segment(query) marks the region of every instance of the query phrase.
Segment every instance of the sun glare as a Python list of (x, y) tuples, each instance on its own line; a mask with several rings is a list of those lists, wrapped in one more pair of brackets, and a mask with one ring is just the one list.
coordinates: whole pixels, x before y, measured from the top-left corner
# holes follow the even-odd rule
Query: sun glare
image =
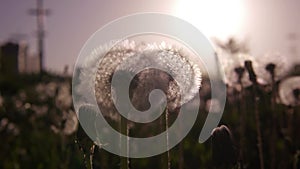
[(222, 39), (228, 38), (229, 36), (233, 36), (237, 34), (241, 29), (243, 22), (244, 16), (244, 12), (243, 8), (242, 1), (238, 0), (207, 0), (203, 1), (191, 0), (178, 0), (175, 9), (175, 15), (189, 22), (195, 26), (205, 34), (209, 37), (216, 37)]

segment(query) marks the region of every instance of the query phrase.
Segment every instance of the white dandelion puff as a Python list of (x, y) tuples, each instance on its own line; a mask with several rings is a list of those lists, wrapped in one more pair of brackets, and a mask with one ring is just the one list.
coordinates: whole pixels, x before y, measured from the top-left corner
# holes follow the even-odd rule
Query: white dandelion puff
[(300, 77), (298, 76), (294, 76), (296, 77), (291, 77), (284, 80), (280, 83), (279, 88), (279, 93), (280, 99), (282, 103), (288, 106), (295, 106), (300, 105)]
[(58, 91), (55, 102), (56, 102), (56, 106), (61, 109), (65, 109), (63, 110), (69, 109), (72, 105), (72, 99), (70, 91), (70, 84), (68, 83), (63, 83), (58, 87)]
[(64, 126), (62, 130), (62, 132), (66, 135), (70, 135), (72, 134), (77, 130), (78, 126), (78, 120), (76, 115), (74, 111), (68, 110), (70, 111), (64, 111), (63, 114), (64, 117), (62, 118), (65, 119)]
[(276, 52), (272, 53), (268, 53), (261, 57), (259, 57), (257, 58), (258, 66), (256, 69), (258, 77), (259, 78), (263, 80), (263, 82), (270, 84), (272, 83), (272, 75), (275, 81), (277, 81), (282, 79), (288, 74), (290, 69), (290, 65), (287, 60), (285, 56), (284, 58), (280, 53)]
[[(170, 75), (159, 70), (147, 69), (136, 75), (136, 83), (134, 91), (132, 95), (132, 100), (133, 104), (139, 105), (143, 108), (143, 104), (140, 98), (155, 88), (159, 88), (167, 93), (168, 104), (168, 108), (174, 109), (191, 100), (198, 91), (201, 83), (201, 73), (198, 67), (188, 60), (189, 58), (176, 50), (169, 47), (164, 42), (160, 45), (155, 44), (144, 46), (138, 46), (134, 49), (129, 49), (125, 47), (120, 51), (120, 45), (116, 48), (112, 48), (104, 57), (98, 68), (97, 75), (100, 75), (100, 78), (96, 78), (96, 96), (99, 102), (109, 107), (112, 105), (110, 92), (111, 86), (111, 76), (117, 71), (126, 71), (135, 74), (141, 69), (147, 67), (151, 68), (152, 65), (170, 70)], [(180, 87), (181, 93), (176, 86), (172, 78), (177, 79), (176, 83)], [(121, 64), (122, 62), (122, 66), (118, 67)]]
[[(87, 57), (82, 69), (81, 76), (80, 83), (75, 90), (95, 93), (97, 101), (101, 108), (107, 109), (107, 113), (114, 110), (112, 96), (116, 92), (111, 90), (112, 77), (116, 71), (125, 71), (131, 73), (132, 75), (136, 75), (132, 82), (135, 83), (135, 88), (131, 96), (132, 105), (139, 105), (143, 108), (143, 103), (139, 97), (147, 95), (150, 91), (156, 88), (162, 89), (166, 94), (168, 101), (168, 108), (174, 109), (178, 107), (192, 99), (198, 91), (201, 83), (201, 73), (199, 67), (191, 61), (189, 57), (185, 55), (178, 49), (165, 42), (159, 45), (155, 43), (149, 44), (144, 44), (142, 43), (137, 45), (134, 41), (124, 40), (114, 46), (111, 44), (101, 46), (93, 51), (91, 55)], [(158, 67), (163, 67), (168, 70), (169, 70), (170, 74), (164, 72), (159, 70), (145, 69), (140, 72), (136, 71), (151, 65), (155, 65)], [(95, 91), (87, 91), (93, 89), (94, 84)], [(84, 98), (88, 101), (90, 98)], [(172, 78), (177, 80), (176, 83)]]
[(257, 67), (257, 63), (255, 59), (255, 58), (248, 54), (244, 53), (236, 53), (232, 54), (225, 51), (218, 51), (218, 54), (221, 66), (225, 74), (225, 83), (232, 87), (237, 87), (240, 85), (244, 86), (242, 87), (247, 87), (251, 85), (253, 83), (249, 80), (249, 76), (248, 73), (245, 68), (244, 63), (248, 60), (252, 61), (254, 67)]

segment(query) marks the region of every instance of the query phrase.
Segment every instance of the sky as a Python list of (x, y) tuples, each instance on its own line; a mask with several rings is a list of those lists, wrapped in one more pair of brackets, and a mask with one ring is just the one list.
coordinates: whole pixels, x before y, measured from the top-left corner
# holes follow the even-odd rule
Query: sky
[[(159, 12), (173, 15), (186, 20), (195, 26), (210, 38), (217, 38), (225, 41), (227, 39), (232, 36), (238, 39), (247, 41), (252, 55), (259, 57), (267, 53), (274, 52), (279, 52), (290, 60), (300, 62), (300, 50), (298, 51), (298, 55), (291, 54), (290, 49), (292, 45), (300, 49), (300, 0), (294, 0), (203, 0), (147, 0), (91, 0), (87, 1), (77, 0), (45, 0), (44, 7), (51, 9), (51, 15), (45, 19), (46, 30), (45, 53), (45, 65), (48, 70), (58, 71), (62, 71), (65, 65), (73, 68), (80, 50), (88, 38), (96, 31), (109, 22), (123, 16), (140, 12)], [(20, 38), (27, 40), (30, 47), (30, 53), (36, 53), (36, 41), (35, 37), (36, 23), (36, 19), (28, 14), (28, 10), (35, 7), (37, 0), (0, 0), (0, 42), (4, 42), (18, 34), (25, 35)], [(288, 34), (293, 33), (298, 34), (298, 40), (288, 40)]]

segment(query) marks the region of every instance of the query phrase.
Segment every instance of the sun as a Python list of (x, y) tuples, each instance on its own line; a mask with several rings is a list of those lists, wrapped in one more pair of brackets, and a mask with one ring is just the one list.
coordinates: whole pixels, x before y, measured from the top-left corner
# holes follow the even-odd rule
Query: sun
[(178, 0), (178, 1), (175, 7), (175, 15), (189, 22), (195, 26), (207, 36), (210, 37), (214, 37), (218, 38), (223, 39), (227, 38), (231, 36), (234, 36), (239, 33), (243, 25), (245, 15), (244, 14), (245, 10), (241, 0)]

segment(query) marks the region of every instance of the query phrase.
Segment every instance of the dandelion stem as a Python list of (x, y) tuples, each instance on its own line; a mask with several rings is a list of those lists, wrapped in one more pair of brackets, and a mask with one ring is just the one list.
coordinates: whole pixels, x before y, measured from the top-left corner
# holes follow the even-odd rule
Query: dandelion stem
[[(120, 145), (121, 151), (122, 151), (126, 152), (127, 156), (129, 152), (128, 149), (128, 142), (127, 137), (125, 140), (122, 136), (122, 134), (128, 136), (128, 130), (127, 121), (124, 117), (120, 116), (120, 132), (121, 130), (120, 139)], [(129, 158), (127, 157), (119, 157), (121, 158), (120, 161), (120, 169), (129, 169)]]
[(184, 165), (184, 158), (183, 154), (184, 148), (184, 143), (182, 140), (179, 144), (179, 169), (183, 169)]
[(275, 148), (275, 144), (274, 140), (277, 140), (276, 131), (277, 123), (276, 125), (277, 119), (277, 113), (275, 107), (275, 100), (277, 95), (276, 91), (277, 91), (275, 87), (275, 71), (276, 65), (272, 63), (271, 63), (267, 65), (265, 69), (268, 71), (271, 77), (271, 113), (270, 112), (271, 120), (271, 127), (272, 127), (270, 143), (270, 153), (271, 157), (270, 164), (270, 168), (272, 169), (276, 168), (275, 166), (276, 158), (275, 154), (276, 154)]
[(257, 105), (258, 99), (256, 95), (256, 89), (254, 89), (254, 93), (255, 103), (254, 105), (255, 109), (255, 119), (256, 123), (257, 137), (257, 142), (258, 142), (257, 144), (259, 152), (260, 166), (261, 169), (264, 169), (264, 164), (263, 153), (262, 136), (260, 128), (260, 118)]
[(93, 159), (95, 147), (95, 145), (93, 144), (90, 149), (90, 161), (89, 159), (90, 163), (90, 168), (92, 169), (93, 167)]
[(244, 147), (244, 141), (245, 123), (245, 118), (244, 105), (242, 101), (243, 99), (243, 89), (244, 87), (242, 82), (242, 78), (243, 78), (245, 73), (245, 69), (242, 67), (240, 67), (235, 69), (235, 73), (237, 74), (238, 78), (238, 82), (240, 89), (240, 91), (238, 93), (238, 107), (240, 115), (240, 144), (239, 159), (240, 167), (243, 169), (244, 151), (243, 153)]
[(169, 144), (169, 133), (168, 129), (169, 125), (169, 113), (168, 108), (166, 108), (166, 112), (165, 116), (166, 116), (165, 118), (166, 122), (165, 126), (166, 124), (165, 128), (166, 126), (166, 137), (167, 153), (167, 168), (170, 169), (171, 167), (170, 157)]
[(249, 78), (253, 84), (253, 88), (254, 102), (255, 120), (256, 122), (257, 140), (258, 151), (259, 155), (260, 165), (260, 169), (264, 169), (264, 165), (263, 150), (262, 140), (262, 136), (260, 128), (260, 117), (258, 109), (258, 103), (259, 99), (257, 95), (257, 87), (258, 89), (257, 77), (254, 71), (252, 66), (252, 62), (250, 61), (245, 61), (245, 66), (249, 74)]
[(83, 158), (84, 164), (86, 168), (87, 169), (88, 169), (88, 164), (86, 158), (86, 153), (81, 143), (78, 138), (79, 133), (80, 129), (78, 129), (75, 136), (75, 144), (77, 144), (79, 148), (79, 149), (83, 154)]
[[(179, 169), (183, 169), (184, 167), (184, 140), (182, 140), (179, 144)], [(180, 138), (182, 138), (182, 124), (183, 126), (182, 122), (183, 124), (181, 117), (179, 120), (179, 126), (180, 132), (179, 130)]]
[[(160, 117), (160, 120), (161, 132), (166, 132), (166, 148), (169, 149), (169, 140), (168, 125), (168, 111), (166, 108), (165, 113), (165, 115)], [(170, 154), (169, 150), (166, 153), (162, 154), (161, 159), (161, 163), (162, 167), (160, 168), (165, 169), (170, 169)]]
[(242, 85), (241, 90), (238, 95), (239, 107), (238, 105), (240, 116), (240, 153), (239, 151), (240, 158), (239, 156), (240, 163), (240, 167), (243, 169), (244, 157), (244, 148), (245, 148), (244, 144), (245, 138), (244, 140), (245, 136), (244, 134), (245, 132), (245, 123), (246, 125), (245, 118), (245, 114), (244, 110), (245, 112), (243, 101), (242, 103), (243, 97), (243, 88), (242, 83), (240, 83), (241, 87)]

